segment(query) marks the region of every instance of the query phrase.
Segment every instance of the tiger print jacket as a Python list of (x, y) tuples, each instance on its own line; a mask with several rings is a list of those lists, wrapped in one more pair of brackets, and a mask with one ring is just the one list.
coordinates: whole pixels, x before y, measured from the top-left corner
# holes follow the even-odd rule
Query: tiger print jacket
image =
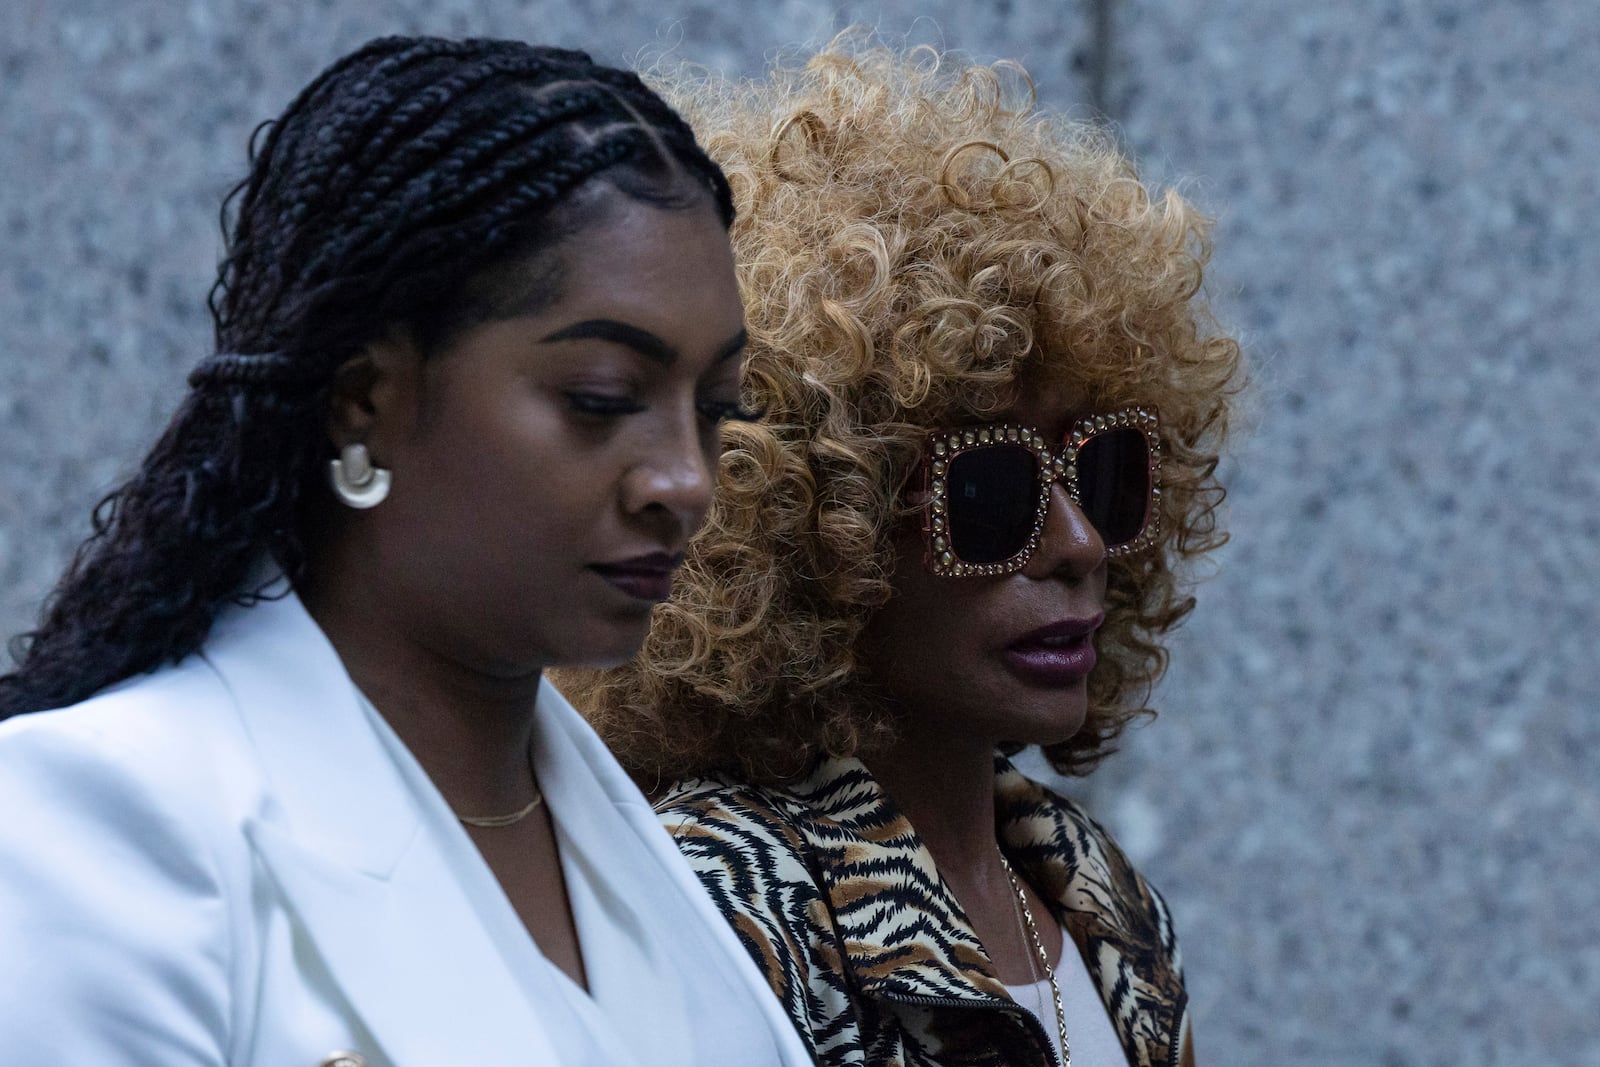
[[(859, 760), (823, 759), (803, 781), (762, 789), (708, 777), (678, 783), (656, 805), (661, 819), (768, 979), (821, 1067), (1053, 1067), (1057, 1059), (1038, 1020), (1010, 1000), (960, 906), (935, 869), (932, 856)], [(1166, 906), (1101, 827), (1072, 802), (1035, 783), (997, 756), (997, 816), (1001, 844), (1014, 865), (1049, 902), (1081, 952), (1131, 1064), (1135, 1067), (1193, 1067), (1179, 951)]]

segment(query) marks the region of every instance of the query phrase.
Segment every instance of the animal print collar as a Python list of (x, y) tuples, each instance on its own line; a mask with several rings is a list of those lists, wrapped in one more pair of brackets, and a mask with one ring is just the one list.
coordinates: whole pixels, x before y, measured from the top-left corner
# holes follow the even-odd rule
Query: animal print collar
[[(841, 935), (845, 963), (865, 993), (899, 1001), (1010, 1002), (984, 949), (916, 832), (859, 760), (824, 758), (806, 778), (787, 787), (800, 803), (797, 821), (806, 834)], [(1165, 1064), (1176, 1045), (1186, 1003), (1176, 942), (1163, 900), (1143, 880), (1103, 829), (1072, 803), (1021, 774), (1005, 757), (996, 755), (996, 810), (998, 838), (1014, 866), (1043, 894), (1079, 948), (1122, 1041), (1136, 1064)]]

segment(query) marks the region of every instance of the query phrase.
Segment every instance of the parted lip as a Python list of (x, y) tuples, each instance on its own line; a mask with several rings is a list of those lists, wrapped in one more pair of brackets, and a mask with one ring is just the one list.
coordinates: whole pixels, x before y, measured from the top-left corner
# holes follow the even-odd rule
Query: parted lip
[(624, 559), (594, 563), (589, 565), (594, 569), (613, 574), (632, 574), (653, 576), (660, 575), (669, 575), (681, 565), (684, 559), (683, 555), (658, 551)]
[(1104, 622), (1104, 613), (1086, 617), (1061, 619), (1031, 631), (1019, 637), (1009, 644), (1008, 648), (1018, 648), (1042, 645), (1048, 643), (1065, 641), (1090, 635)]

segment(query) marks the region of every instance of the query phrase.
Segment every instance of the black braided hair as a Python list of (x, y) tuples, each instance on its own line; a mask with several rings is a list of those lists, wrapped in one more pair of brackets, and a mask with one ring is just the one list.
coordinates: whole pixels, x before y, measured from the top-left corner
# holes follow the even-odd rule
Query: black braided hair
[(194, 368), (190, 391), (135, 475), (95, 506), (91, 531), (42, 609), (38, 627), (11, 642), (18, 669), (0, 677), (0, 718), (76, 702), (115, 681), (179, 660), (200, 646), (223, 605), (264, 594), (250, 584), (256, 564), (269, 555), (294, 581), (305, 568), (310, 503), (325, 492), (320, 474), (331, 451), (324, 430), (334, 372), (369, 343), (400, 326), (427, 356), (482, 310), (470, 306), (494, 286), (469, 286), (502, 266), (534, 256), (583, 225), (570, 194), (598, 177), (631, 198), (669, 208), (712, 202), (726, 227), (734, 215), (727, 182), (680, 117), (632, 73), (597, 65), (584, 53), (498, 40), (375, 39), (329, 67), (251, 138), (251, 173), (224, 200), (222, 223), (227, 249), (209, 299), (219, 352)]

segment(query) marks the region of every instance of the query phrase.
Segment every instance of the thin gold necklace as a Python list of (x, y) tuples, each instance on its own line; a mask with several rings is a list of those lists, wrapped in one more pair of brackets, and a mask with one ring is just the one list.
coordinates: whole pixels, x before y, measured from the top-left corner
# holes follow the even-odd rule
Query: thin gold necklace
[(459, 821), (466, 825), (483, 828), (503, 828), (519, 823), (534, 811), (544, 799), (538, 784), (537, 777), (533, 762), (533, 755), (530, 748), (529, 757), (530, 774), (533, 780), (534, 798), (524, 807), (517, 811), (501, 815), (477, 816), (456, 815)]
[(487, 816), (470, 816), (457, 814), (458, 821), (468, 825), (486, 828), (500, 828), (513, 825), (521, 821), (534, 811), (543, 800), (542, 793), (537, 793), (533, 800), (520, 810), (507, 814)]
[(1062, 1067), (1071, 1067), (1070, 1050), (1061, 996), (1054, 970), (1050, 965), (1049, 957), (1041, 938), (1021, 884), (1006, 857), (1001, 853), (1000, 860), (1019, 904), (1027, 935), (1034, 947), (1047, 977), (1052, 994), (1062, 1053)]

